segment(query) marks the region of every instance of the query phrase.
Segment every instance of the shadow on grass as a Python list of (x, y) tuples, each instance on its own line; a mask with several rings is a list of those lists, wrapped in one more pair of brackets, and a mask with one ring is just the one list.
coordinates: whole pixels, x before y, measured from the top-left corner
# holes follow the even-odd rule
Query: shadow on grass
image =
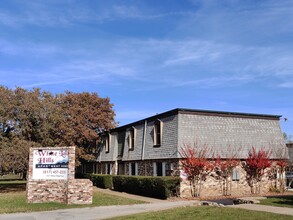
[(293, 195), (287, 195), (282, 196), (268, 196), (266, 200), (261, 201), (262, 204), (264, 204), (280, 206), (292, 207), (293, 209)]
[(17, 192), (21, 191), (25, 191), (26, 189), (26, 182), (22, 181), (18, 182), (10, 181), (4, 181), (6, 182), (1, 182), (0, 185), (0, 193)]

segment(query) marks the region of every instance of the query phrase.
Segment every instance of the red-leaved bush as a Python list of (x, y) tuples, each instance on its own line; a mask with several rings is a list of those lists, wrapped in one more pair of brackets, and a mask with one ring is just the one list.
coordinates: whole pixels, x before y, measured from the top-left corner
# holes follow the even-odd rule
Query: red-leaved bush
[(200, 196), (201, 187), (202, 183), (206, 180), (206, 178), (210, 173), (213, 169), (213, 163), (207, 159), (208, 153), (209, 153), (209, 149), (205, 147), (206, 148), (199, 149), (201, 148), (193, 148), (189, 146), (187, 146), (182, 148), (180, 153), (183, 159), (181, 163), (182, 169), (187, 176), (188, 176), (188, 180), (190, 181), (191, 191), (191, 195), (194, 197)]
[(265, 174), (265, 170), (271, 166), (272, 162), (270, 159), (271, 151), (262, 149), (257, 150), (253, 147), (249, 152), (248, 157), (242, 165), (243, 165), (243, 167), (246, 172), (246, 179), (248, 183), (251, 188), (251, 194), (260, 193), (261, 183), (262, 179)]
[(231, 181), (233, 170), (239, 163), (239, 160), (237, 160), (233, 157), (222, 159), (219, 155), (215, 161), (214, 167), (214, 171), (216, 179), (220, 180), (221, 185), (222, 189), (223, 195), (230, 195), (231, 193)]

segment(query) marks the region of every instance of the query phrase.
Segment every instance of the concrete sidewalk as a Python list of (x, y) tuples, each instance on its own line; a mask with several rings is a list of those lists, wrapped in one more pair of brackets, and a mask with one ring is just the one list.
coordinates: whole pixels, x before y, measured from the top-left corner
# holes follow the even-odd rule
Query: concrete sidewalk
[(86, 208), (63, 209), (52, 211), (24, 213), (8, 214), (0, 215), (0, 220), (95, 220), (116, 217), (120, 216), (140, 213), (147, 212), (164, 210), (178, 207), (182, 207), (194, 205), (198, 201), (176, 201), (172, 202), (166, 201), (162, 201), (159, 203), (154, 203), (133, 205), (113, 206), (109, 206)]

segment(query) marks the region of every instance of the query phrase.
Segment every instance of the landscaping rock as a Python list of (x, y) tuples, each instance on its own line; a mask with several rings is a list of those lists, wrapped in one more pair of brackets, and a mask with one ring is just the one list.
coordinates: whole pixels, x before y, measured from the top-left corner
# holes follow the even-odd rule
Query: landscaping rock
[(199, 204), (201, 206), (211, 206), (218, 207), (222, 207), (225, 205), (214, 202), (205, 201), (201, 201)]
[(265, 199), (267, 198), (265, 197), (245, 197), (243, 198), (239, 198), (233, 199), (233, 203), (234, 205), (243, 204), (257, 204), (261, 202), (258, 200)]

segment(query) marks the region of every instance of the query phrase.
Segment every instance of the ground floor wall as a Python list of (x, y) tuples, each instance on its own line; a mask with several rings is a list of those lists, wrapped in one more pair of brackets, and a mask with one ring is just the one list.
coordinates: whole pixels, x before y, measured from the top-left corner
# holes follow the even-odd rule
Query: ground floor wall
[[(223, 181), (215, 179), (214, 177), (208, 176), (205, 181), (201, 183), (200, 197), (220, 196), (225, 195), (237, 196), (252, 195), (252, 189), (249, 185), (246, 179), (246, 174), (242, 167), (238, 166), (236, 169), (238, 174), (237, 178), (232, 178), (232, 176), (228, 179), (227, 184), (227, 191), (224, 190)], [(276, 190), (280, 185), (280, 180), (276, 178), (269, 178), (267, 175), (263, 177), (261, 182), (259, 186), (259, 194), (264, 194)], [(190, 181), (183, 177), (180, 186), (180, 197), (191, 197), (191, 190)], [(255, 192), (256, 188), (254, 185), (253, 189)]]
[(79, 173), (92, 173), (101, 174), (122, 175), (127, 175), (150, 176), (168, 176), (177, 175), (176, 173), (178, 169), (179, 159), (169, 159), (167, 160), (155, 160), (133, 161), (120, 161), (100, 162), (83, 164), (78, 170)]
[[(166, 160), (155, 160), (133, 161), (122, 161), (104, 162), (94, 163), (86, 166), (90, 166), (92, 171), (91, 173), (103, 174), (122, 175), (145, 176), (180, 176), (182, 180), (180, 186), (180, 197), (191, 197), (191, 190), (190, 183), (186, 176), (180, 169), (180, 159), (168, 159)], [(245, 170), (239, 164), (233, 171), (233, 173), (228, 182), (228, 189), (225, 193), (229, 195), (235, 196), (242, 195), (251, 195), (251, 188), (247, 183)], [(214, 177), (208, 176), (201, 186), (200, 196), (204, 197), (213, 196), (220, 196), (224, 194), (223, 185), (221, 181)], [(268, 178), (268, 175), (264, 175), (260, 188), (260, 193), (266, 193), (275, 189), (280, 185), (280, 181), (277, 179), (277, 175), (275, 178)], [(269, 173), (267, 169), (266, 173)]]

